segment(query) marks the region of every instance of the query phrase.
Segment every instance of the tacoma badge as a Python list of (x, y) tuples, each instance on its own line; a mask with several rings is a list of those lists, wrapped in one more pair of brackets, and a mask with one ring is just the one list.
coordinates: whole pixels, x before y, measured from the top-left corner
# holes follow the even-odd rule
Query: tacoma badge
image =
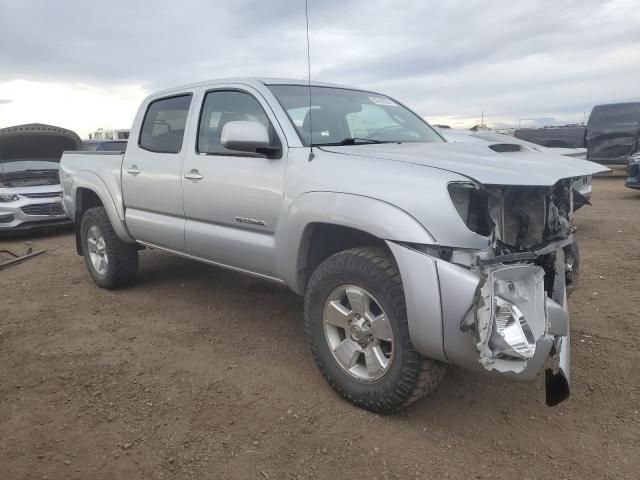
[(243, 217), (236, 216), (235, 219), (237, 222), (242, 223), (254, 225), (265, 226), (265, 222), (262, 220)]

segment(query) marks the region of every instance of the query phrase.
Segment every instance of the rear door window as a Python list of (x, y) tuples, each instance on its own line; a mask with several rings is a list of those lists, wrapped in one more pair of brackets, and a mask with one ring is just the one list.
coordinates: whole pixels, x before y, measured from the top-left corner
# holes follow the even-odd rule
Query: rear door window
[(165, 153), (177, 153), (181, 151), (188, 113), (192, 98), (192, 94), (187, 94), (154, 101), (148, 107), (142, 126), (139, 142), (139, 146), (144, 149), (154, 152)]

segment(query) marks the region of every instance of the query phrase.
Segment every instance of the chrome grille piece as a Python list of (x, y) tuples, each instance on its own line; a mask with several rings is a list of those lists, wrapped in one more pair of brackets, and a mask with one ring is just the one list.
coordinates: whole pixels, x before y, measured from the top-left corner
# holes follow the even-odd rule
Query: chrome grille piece
[(19, 195), (24, 197), (31, 198), (61, 198), (63, 193), (59, 192), (44, 192), (42, 193), (19, 193)]

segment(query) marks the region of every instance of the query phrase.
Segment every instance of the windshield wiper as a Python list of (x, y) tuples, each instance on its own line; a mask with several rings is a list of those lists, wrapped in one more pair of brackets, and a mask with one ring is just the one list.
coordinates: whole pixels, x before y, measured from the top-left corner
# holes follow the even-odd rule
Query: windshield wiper
[(390, 143), (384, 141), (366, 138), (356, 137), (348, 137), (337, 143), (340, 145), (354, 145), (360, 143), (371, 143), (375, 144), (384, 143)]
[(369, 144), (374, 144), (397, 143), (401, 143), (397, 141), (384, 141), (365, 138), (357, 137), (348, 137), (338, 142), (320, 143), (314, 143), (313, 147), (332, 146), (356, 145)]

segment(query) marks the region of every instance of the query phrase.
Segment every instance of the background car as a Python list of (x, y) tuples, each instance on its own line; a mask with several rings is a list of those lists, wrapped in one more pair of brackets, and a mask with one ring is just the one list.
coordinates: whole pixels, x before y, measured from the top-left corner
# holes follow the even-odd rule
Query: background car
[(596, 105), (592, 111), (587, 125), (586, 144), (588, 151), (588, 160), (608, 165), (628, 165), (631, 156), (640, 149), (640, 102), (635, 103), (624, 103), (601, 105)]
[(71, 223), (61, 205), (62, 193), (59, 177), (59, 164), (63, 151), (80, 150), (81, 140), (75, 132), (59, 127), (41, 124), (27, 124), (0, 129), (0, 231), (24, 230), (36, 227), (50, 226)]
[(548, 126), (540, 128), (529, 128), (515, 129), (514, 136), (519, 139), (533, 143), (544, 147), (555, 148), (582, 148), (586, 146), (585, 142), (586, 128), (584, 125), (567, 125), (563, 126)]
[(627, 171), (627, 177), (625, 182), (625, 186), (632, 189), (640, 189), (640, 152), (630, 156)]
[(93, 140), (84, 140), (82, 144), (82, 151), (116, 151), (123, 152), (126, 150), (127, 142), (126, 140)]

